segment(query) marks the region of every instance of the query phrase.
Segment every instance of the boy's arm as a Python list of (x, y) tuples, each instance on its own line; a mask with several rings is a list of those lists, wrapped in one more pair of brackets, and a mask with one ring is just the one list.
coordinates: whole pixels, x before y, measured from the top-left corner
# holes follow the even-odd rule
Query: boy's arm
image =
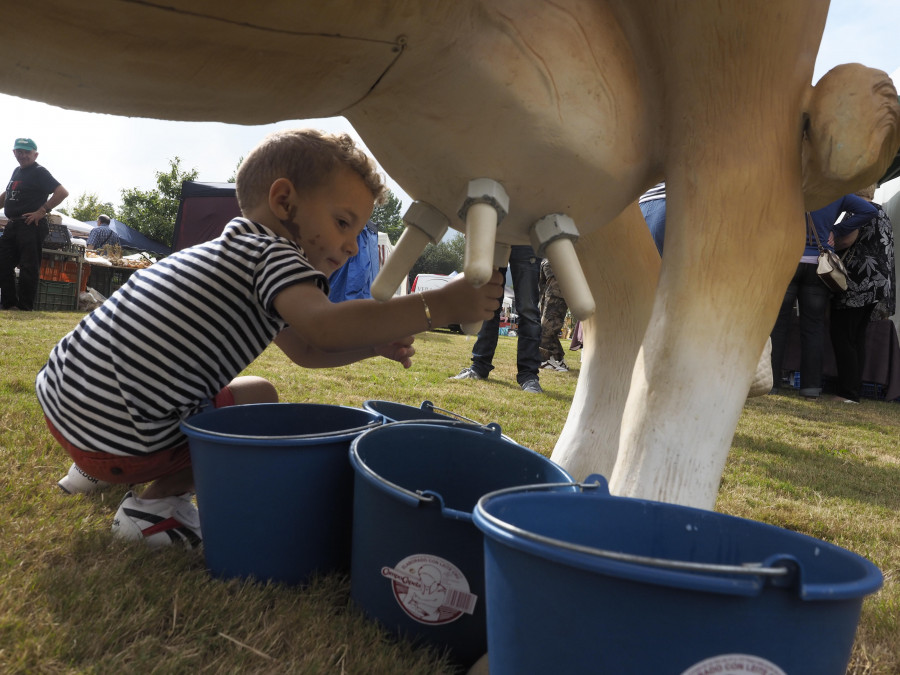
[(415, 353), (415, 348), (411, 346), (415, 338), (411, 336), (384, 346), (381, 348), (373, 347), (341, 352), (330, 352), (314, 349), (300, 339), (294, 331), (287, 327), (275, 338), (274, 343), (296, 364), (308, 368), (324, 368), (341, 366), (379, 355), (398, 361), (406, 368), (411, 367), (411, 358)]
[(288, 356), (303, 365), (295, 356), (306, 362), (312, 357), (330, 354), (334, 357), (342, 353), (342, 364), (374, 355), (373, 347), (384, 350), (394, 343), (407, 340), (409, 336), (426, 330), (431, 326), (482, 321), (491, 317), (499, 304), (502, 293), (502, 276), (496, 271), (490, 282), (479, 288), (473, 288), (461, 277), (436, 290), (391, 299), (386, 302), (364, 299), (332, 303), (314, 283), (300, 283), (285, 289), (275, 298), (275, 308), (286, 322), (292, 338), (280, 336), (276, 343), (289, 349)]

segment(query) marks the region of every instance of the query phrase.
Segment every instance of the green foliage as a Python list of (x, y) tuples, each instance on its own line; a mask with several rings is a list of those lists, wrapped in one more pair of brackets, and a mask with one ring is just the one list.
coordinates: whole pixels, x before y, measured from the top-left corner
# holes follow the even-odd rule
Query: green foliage
[(392, 245), (396, 244), (404, 229), (401, 211), (402, 203), (389, 189), (386, 194), (386, 199), (384, 203), (374, 207), (372, 216), (372, 220), (379, 226), (379, 230), (387, 233)]
[(84, 192), (77, 197), (70, 205), (63, 209), (56, 209), (60, 212), (82, 222), (90, 220), (96, 221), (97, 217), (102, 214), (108, 215), (111, 218), (117, 218), (114, 206), (108, 202), (100, 202), (99, 197), (96, 193), (90, 193)]
[(170, 160), (168, 171), (156, 172), (157, 189), (153, 190), (126, 189), (122, 190), (122, 205), (119, 219), (151, 239), (169, 245), (173, 242), (174, 226), (180, 201), (182, 182), (190, 180), (196, 180), (198, 173), (196, 169), (186, 171), (181, 168), (181, 159), (177, 156)]
[(238, 160), (234, 170), (232, 174), (227, 181), (229, 183), (235, 183), (237, 174), (240, 167), (245, 158), (242, 155)]
[(463, 267), (465, 240), (461, 233), (448, 239), (444, 239), (436, 245), (428, 244), (422, 254), (412, 267), (409, 277), (410, 284), (417, 274), (427, 273), (432, 274), (449, 274), (462, 271)]

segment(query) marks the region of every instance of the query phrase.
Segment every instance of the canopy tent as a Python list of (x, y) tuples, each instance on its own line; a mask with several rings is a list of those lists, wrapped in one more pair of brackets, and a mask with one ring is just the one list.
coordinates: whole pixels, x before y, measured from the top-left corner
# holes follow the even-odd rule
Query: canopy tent
[[(119, 236), (122, 247), (146, 252), (154, 253), (158, 255), (167, 255), (172, 252), (171, 248), (149, 238), (120, 221), (112, 218), (109, 227)], [(96, 226), (96, 221), (86, 221), (82, 224), (91, 226), (91, 229)]]
[(210, 240), (218, 236), (230, 220), (241, 215), (236, 198), (234, 183), (183, 181), (181, 199), (174, 229), (173, 250), (177, 251), (195, 244)]

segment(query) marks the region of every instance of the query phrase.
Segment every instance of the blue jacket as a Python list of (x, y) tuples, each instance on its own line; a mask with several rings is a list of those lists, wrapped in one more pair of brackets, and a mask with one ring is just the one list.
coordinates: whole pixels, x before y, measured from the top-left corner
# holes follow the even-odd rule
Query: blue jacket
[[(813, 222), (823, 247), (829, 250), (834, 250), (832, 245), (827, 242), (832, 231), (836, 237), (843, 236), (869, 222), (877, 215), (877, 209), (869, 202), (853, 194), (848, 194), (820, 209), (810, 213)], [(806, 226), (807, 234), (807, 244), (803, 256), (818, 256), (819, 253), (815, 239)], [(845, 211), (849, 214), (838, 224), (834, 224), (840, 214)]]
[(351, 299), (371, 298), (370, 287), (379, 270), (378, 237), (377, 225), (370, 220), (357, 238), (358, 253), (334, 273), (329, 280), (330, 289), (329, 298), (333, 303)]

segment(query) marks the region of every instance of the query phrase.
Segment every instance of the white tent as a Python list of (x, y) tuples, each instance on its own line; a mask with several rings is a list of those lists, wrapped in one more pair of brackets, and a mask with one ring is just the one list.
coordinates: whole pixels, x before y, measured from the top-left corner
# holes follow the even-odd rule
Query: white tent
[[(87, 224), (63, 214), (54, 214), (61, 219), (61, 224), (65, 225), (69, 231), (72, 237), (77, 237), (86, 238), (95, 225), (88, 223)], [(0, 215), (0, 225), (5, 226), (8, 220), (1, 212)]]
[(96, 225), (94, 224), (82, 222), (63, 214), (58, 214), (62, 220), (62, 224), (67, 227), (71, 236), (76, 237), (87, 238), (91, 231)]

